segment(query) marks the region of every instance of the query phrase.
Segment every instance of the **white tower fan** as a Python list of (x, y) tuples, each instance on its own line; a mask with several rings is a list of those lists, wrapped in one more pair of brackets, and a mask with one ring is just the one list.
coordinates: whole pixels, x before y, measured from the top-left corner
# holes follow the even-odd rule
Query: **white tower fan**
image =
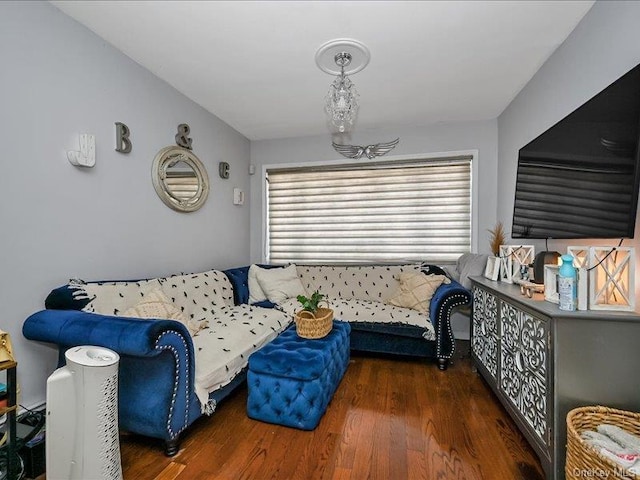
[(48, 480), (119, 480), (123, 479), (120, 456), (118, 420), (118, 354), (106, 348), (91, 346), (78, 346), (65, 351), (66, 365), (58, 369), (47, 379), (46, 411), (46, 476)]

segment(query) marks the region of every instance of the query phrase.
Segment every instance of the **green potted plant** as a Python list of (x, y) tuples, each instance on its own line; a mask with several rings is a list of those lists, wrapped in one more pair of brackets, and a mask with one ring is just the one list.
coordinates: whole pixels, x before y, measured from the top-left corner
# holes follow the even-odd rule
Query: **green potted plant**
[(303, 295), (299, 295), (296, 297), (303, 309), (299, 311), (295, 314), (296, 329), (299, 337), (310, 339), (324, 338), (331, 330), (333, 325), (333, 310), (327, 307), (319, 307), (320, 302), (329, 303), (324, 299), (325, 295), (316, 290), (310, 297)]
[(319, 307), (319, 302), (326, 296), (317, 290), (309, 298), (304, 295), (298, 295), (297, 299), (302, 306), (303, 310), (313, 313), (314, 317)]

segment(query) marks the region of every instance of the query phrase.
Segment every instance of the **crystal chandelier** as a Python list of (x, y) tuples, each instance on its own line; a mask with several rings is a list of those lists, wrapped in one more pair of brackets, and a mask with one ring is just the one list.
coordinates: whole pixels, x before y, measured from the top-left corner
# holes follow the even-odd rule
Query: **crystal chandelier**
[(332, 75), (336, 75), (325, 98), (325, 104), (324, 108), (330, 129), (338, 133), (346, 133), (352, 128), (356, 120), (359, 108), (358, 101), (359, 95), (349, 76), (354, 74), (364, 69), (370, 60), (369, 49), (359, 41), (350, 39), (338, 39), (327, 42), (319, 48), (316, 54), (316, 63), (321, 70)]
[(340, 73), (331, 85), (325, 99), (325, 109), (330, 125), (335, 128), (338, 132), (343, 133), (349, 130), (353, 125), (356, 119), (358, 111), (358, 99), (359, 95), (353, 83), (348, 76), (344, 73), (344, 69), (351, 63), (352, 57), (348, 52), (341, 52), (336, 54), (334, 58), (336, 65), (340, 67)]

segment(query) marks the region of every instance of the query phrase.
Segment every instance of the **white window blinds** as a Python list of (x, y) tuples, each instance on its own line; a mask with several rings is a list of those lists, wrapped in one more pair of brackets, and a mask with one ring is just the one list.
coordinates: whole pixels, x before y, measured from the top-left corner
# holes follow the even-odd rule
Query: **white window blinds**
[(267, 212), (267, 261), (274, 263), (349, 263), (423, 261), (434, 263), (454, 262), (463, 253), (470, 251), (471, 235), (471, 155), (450, 158), (432, 159), (412, 163), (362, 164), (343, 166), (309, 167), (267, 170), (268, 207)]

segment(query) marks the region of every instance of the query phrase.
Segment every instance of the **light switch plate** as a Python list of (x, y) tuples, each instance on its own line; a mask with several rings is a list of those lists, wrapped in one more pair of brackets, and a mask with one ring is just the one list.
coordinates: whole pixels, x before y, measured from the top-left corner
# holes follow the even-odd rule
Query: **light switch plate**
[(235, 187), (233, 190), (233, 204), (236, 205), (244, 205), (244, 192), (239, 188)]

